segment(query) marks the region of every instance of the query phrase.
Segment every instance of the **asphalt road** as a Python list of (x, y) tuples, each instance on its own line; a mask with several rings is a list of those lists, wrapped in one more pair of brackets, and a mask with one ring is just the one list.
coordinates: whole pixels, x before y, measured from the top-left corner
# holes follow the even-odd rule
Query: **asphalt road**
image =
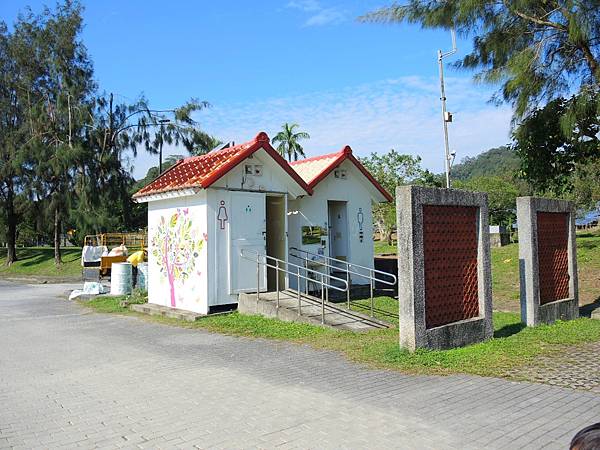
[(577, 429), (600, 419), (600, 395), (549, 386), (467, 376), (437, 377), (409, 376), (393, 372), (373, 370), (350, 363), (339, 355), (289, 344), (239, 338), (162, 325), (130, 317), (97, 314), (59, 297), (69, 285), (21, 285), (0, 281), (0, 448), (193, 448), (417, 448), (421, 449), (516, 448), (565, 448)]

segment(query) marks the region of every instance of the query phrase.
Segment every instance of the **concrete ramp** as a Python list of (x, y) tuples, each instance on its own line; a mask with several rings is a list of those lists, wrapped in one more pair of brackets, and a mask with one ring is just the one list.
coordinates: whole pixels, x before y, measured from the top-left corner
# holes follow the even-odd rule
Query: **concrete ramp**
[(279, 308), (277, 308), (277, 292), (261, 293), (258, 301), (255, 293), (239, 294), (238, 311), (243, 314), (258, 315), (290, 322), (308, 323), (315, 325), (324, 325), (336, 329), (363, 332), (376, 329), (393, 328), (391, 324), (355, 311), (351, 311), (329, 302), (325, 302), (325, 308), (324, 323), (322, 323), (322, 310), (321, 299), (301, 293), (300, 302), (300, 316), (298, 305), (298, 295), (296, 291), (287, 290), (279, 292)]

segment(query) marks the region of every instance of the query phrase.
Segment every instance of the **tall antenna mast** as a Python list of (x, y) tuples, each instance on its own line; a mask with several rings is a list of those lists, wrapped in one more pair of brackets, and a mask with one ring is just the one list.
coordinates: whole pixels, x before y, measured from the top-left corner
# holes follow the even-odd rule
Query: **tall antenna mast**
[(440, 88), (441, 96), (440, 98), (442, 106), (442, 115), (444, 136), (445, 152), (445, 162), (446, 184), (447, 189), (451, 187), (450, 174), (451, 164), (455, 156), (454, 152), (451, 153), (449, 148), (448, 129), (448, 123), (452, 122), (452, 114), (446, 110), (446, 102), (444, 78), (443, 65), (443, 58), (453, 55), (457, 52), (455, 31), (453, 27), (451, 30), (452, 44), (452, 50), (444, 53), (442, 50), (438, 50), (438, 58), (440, 81)]

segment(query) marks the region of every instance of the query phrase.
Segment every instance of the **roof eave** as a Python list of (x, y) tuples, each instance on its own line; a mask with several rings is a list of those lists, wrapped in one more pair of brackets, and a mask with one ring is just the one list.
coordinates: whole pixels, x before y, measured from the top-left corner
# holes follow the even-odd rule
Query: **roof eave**
[(134, 195), (132, 199), (137, 203), (145, 203), (153, 201), (163, 200), (168, 199), (194, 195), (201, 191), (203, 187), (195, 186), (191, 186), (187, 187), (180, 187), (169, 189), (164, 189), (160, 191), (155, 191), (151, 193), (147, 194), (138, 195)]
[(312, 195), (312, 189), (289, 164), (270, 144), (267, 136), (261, 139), (260, 133), (255, 143), (240, 153), (237, 157), (221, 167), (219, 171), (213, 174), (204, 180), (202, 184), (203, 188), (208, 188), (245, 160), (251, 155), (262, 148), (281, 166), (284, 170), (308, 195)]
[(394, 199), (381, 185), (353, 154), (350, 147), (346, 146), (326, 168), (315, 178), (307, 185), (314, 190), (317, 184), (327, 177), (333, 170), (346, 160), (351, 161), (355, 166), (372, 184), (382, 195), (385, 200), (379, 203), (392, 202)]

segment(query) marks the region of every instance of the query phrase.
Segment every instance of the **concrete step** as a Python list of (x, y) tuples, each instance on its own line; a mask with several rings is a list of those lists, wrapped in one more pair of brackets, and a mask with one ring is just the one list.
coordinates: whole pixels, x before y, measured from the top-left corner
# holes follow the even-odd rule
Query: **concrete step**
[(204, 315), (198, 313), (154, 304), (147, 303), (143, 304), (133, 304), (129, 305), (129, 309), (133, 311), (145, 314), (157, 316), (162, 316), (180, 320), (184, 320), (189, 322), (193, 322), (204, 316)]
[(324, 325), (332, 328), (360, 332), (393, 327), (393, 325), (361, 313), (342, 308), (330, 302), (325, 302), (324, 323), (323, 319), (321, 299), (301, 293), (300, 304), (300, 315), (298, 311), (298, 297), (296, 291), (287, 290), (279, 292), (279, 307), (277, 307), (277, 292), (261, 293), (258, 301), (255, 293), (245, 294), (239, 294), (238, 311), (243, 314), (260, 315), (285, 321), (307, 323), (315, 325)]

